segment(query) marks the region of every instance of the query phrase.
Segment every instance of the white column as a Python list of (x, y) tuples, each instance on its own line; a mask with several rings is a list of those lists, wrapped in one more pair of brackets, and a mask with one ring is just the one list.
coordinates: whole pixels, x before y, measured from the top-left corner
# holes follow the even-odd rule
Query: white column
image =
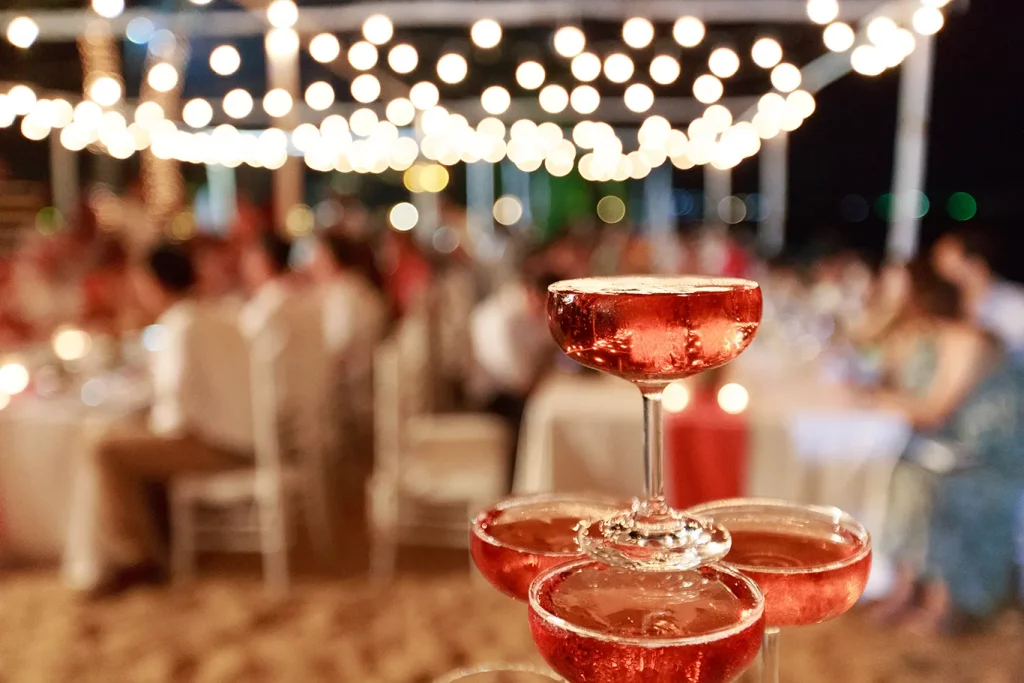
[[(267, 51), (267, 75), (268, 89), (281, 88), (288, 92), (293, 101), (293, 109), (285, 116), (272, 120), (274, 125), (290, 133), (300, 122), (298, 111), (302, 98), (300, 90), (300, 81), (298, 53), (287, 55), (272, 54)], [(296, 157), (289, 156), (284, 165), (273, 172), (273, 205), (275, 229), (283, 229), (288, 210), (295, 205), (302, 202), (304, 191), (304, 161)], [(261, 106), (258, 97), (256, 106)]]
[(466, 165), (466, 199), (468, 228), (479, 243), (483, 243), (491, 239), (494, 232), (493, 207), (494, 201), (494, 164), (484, 161), (478, 161)]
[[(412, 202), (418, 212), (418, 220), (414, 233), (421, 243), (428, 243), (436, 231), (440, 226), (441, 216), (439, 198), (437, 193), (420, 192), (412, 194)], [(414, 135), (418, 144), (422, 144), (424, 137), (421, 124), (421, 114), (417, 113), (414, 124)]]
[(215, 227), (217, 234), (225, 234), (235, 218), (237, 207), (236, 173), (234, 168), (218, 165), (206, 165), (207, 179), (207, 197), (209, 204), (211, 227)]
[(720, 213), (719, 208), (722, 202), (732, 194), (732, 185), (731, 170), (718, 169), (709, 163), (704, 165), (704, 223), (709, 226), (714, 225), (719, 226), (726, 225)]
[(672, 165), (665, 163), (650, 172), (643, 181), (644, 214), (644, 223), (652, 248), (650, 252), (650, 267), (654, 273), (669, 273), (678, 272), (680, 265), (678, 242), (674, 239), (674, 227), (675, 221), (672, 191)]
[(759, 233), (759, 240), (766, 255), (773, 256), (782, 251), (785, 243), (785, 230), (788, 206), (788, 132), (782, 131), (774, 138), (762, 141), (762, 146), (759, 158), (759, 175), (761, 199)]
[(512, 162), (506, 158), (501, 163), (501, 180), (502, 194), (514, 196), (520, 200), (523, 210), (521, 224), (528, 225), (532, 219), (532, 207), (530, 193), (530, 174), (521, 170)]
[(918, 247), (920, 220), (918, 213), (919, 193), (923, 191), (926, 166), (926, 152), (934, 53), (934, 37), (918, 35), (916, 50), (908, 56), (903, 65), (901, 74), (892, 195), (893, 199), (887, 243), (887, 255), (891, 260), (904, 261), (914, 257)]
[(69, 150), (59, 143), (59, 135), (55, 132), (49, 136), (50, 152), (50, 176), (53, 202), (54, 206), (66, 220), (71, 220), (77, 208), (77, 200), (80, 190), (79, 183), (78, 160), (77, 154)]

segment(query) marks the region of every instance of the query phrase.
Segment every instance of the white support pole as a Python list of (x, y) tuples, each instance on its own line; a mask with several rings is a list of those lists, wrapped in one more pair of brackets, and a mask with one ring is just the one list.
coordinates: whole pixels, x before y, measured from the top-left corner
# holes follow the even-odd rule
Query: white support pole
[[(294, 104), (289, 113), (282, 117), (274, 119), (274, 125), (286, 131), (292, 130), (302, 121), (296, 107), (301, 101), (299, 65), (298, 54), (282, 55), (271, 54), (268, 50), (267, 55), (267, 73), (268, 89), (281, 88), (291, 96)], [(284, 229), (287, 213), (294, 206), (302, 202), (304, 194), (304, 161), (296, 157), (289, 156), (283, 166), (273, 172), (273, 204), (274, 228), (278, 230)]]
[(919, 198), (924, 186), (927, 138), (934, 56), (934, 38), (930, 36), (917, 36), (917, 49), (907, 57), (902, 68), (900, 87), (890, 226), (887, 242), (887, 256), (893, 261), (907, 261), (916, 254), (919, 240), (920, 218), (918, 214)]
[(532, 206), (530, 192), (530, 174), (521, 170), (507, 158), (501, 161), (501, 178), (502, 194), (514, 196), (519, 199), (522, 205), (522, 216), (520, 220), (522, 225), (528, 225), (532, 220)]
[(760, 156), (759, 176), (761, 200), (762, 204), (760, 213), (759, 240), (765, 256), (775, 256), (784, 249), (788, 202), (788, 132), (782, 131), (776, 137), (763, 141)]
[(720, 213), (720, 207), (725, 199), (732, 194), (732, 183), (731, 170), (715, 168), (711, 163), (704, 164), (704, 223), (708, 226), (724, 226), (725, 222)]
[(495, 229), (493, 215), (494, 193), (494, 165), (486, 161), (478, 161), (466, 165), (467, 228), (474, 240), (474, 244), (488, 244), (493, 238)]
[(60, 143), (58, 134), (49, 135), (50, 152), (50, 175), (53, 205), (66, 220), (72, 220), (77, 207), (77, 200), (80, 190), (79, 183), (78, 160), (77, 154), (67, 149)]
[(674, 237), (674, 212), (672, 192), (672, 165), (665, 163), (650, 172), (643, 181), (643, 190), (645, 215), (644, 226), (650, 240), (650, 269), (656, 273), (677, 273), (681, 265), (678, 244)]
[[(418, 220), (414, 232), (417, 240), (424, 244), (429, 243), (435, 232), (440, 227), (441, 215), (439, 198), (437, 193), (425, 192), (418, 192), (412, 194), (412, 203), (418, 211)], [(417, 113), (414, 123), (414, 134), (417, 144), (421, 144), (425, 136), (422, 129), (421, 120), (421, 114)]]

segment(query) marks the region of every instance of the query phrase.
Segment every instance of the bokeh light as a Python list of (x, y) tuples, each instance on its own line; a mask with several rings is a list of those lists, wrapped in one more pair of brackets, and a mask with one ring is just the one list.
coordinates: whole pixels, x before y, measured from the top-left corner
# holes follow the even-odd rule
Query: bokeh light
[(649, 69), (650, 76), (654, 82), (663, 85), (671, 84), (677, 80), (681, 72), (681, 67), (678, 61), (673, 57), (669, 55), (657, 55), (651, 62)]
[(725, 412), (731, 414), (739, 414), (746, 410), (749, 403), (749, 393), (742, 385), (734, 383), (730, 383), (721, 387), (718, 392), (717, 398), (720, 408)]
[(309, 47), (309, 52), (313, 59), (321, 63), (330, 63), (339, 57), (341, 48), (340, 43), (334, 35), (327, 33), (323, 33), (315, 36), (310, 42)]
[(680, 46), (687, 47), (694, 47), (700, 44), (704, 37), (706, 32), (705, 26), (697, 17), (686, 16), (677, 20), (673, 26), (673, 37)]
[(752, 47), (751, 54), (753, 61), (759, 66), (763, 68), (771, 68), (777, 65), (781, 60), (783, 56), (782, 46), (775, 39), (766, 37), (756, 41)]
[(388, 54), (388, 63), (392, 70), (400, 74), (406, 74), (412, 72), (418, 66), (418, 52), (412, 45), (402, 43), (391, 48)]
[(671, 383), (663, 389), (662, 398), (662, 403), (665, 410), (672, 413), (682, 412), (689, 403), (690, 393), (688, 388), (683, 382), (677, 381)]
[(636, 49), (641, 49), (647, 47), (652, 41), (654, 37), (654, 28), (652, 24), (648, 19), (640, 17), (633, 17), (624, 22), (622, 30), (622, 36), (625, 43), (629, 46)]
[(970, 220), (976, 216), (978, 209), (977, 202), (973, 196), (966, 192), (956, 192), (950, 196), (947, 202), (947, 210), (951, 218), (961, 222)]
[(530, 90), (534, 90), (540, 87), (544, 82), (546, 75), (545, 69), (539, 62), (533, 61), (525, 61), (518, 66), (516, 72), (516, 79), (518, 84), (525, 89)]
[(481, 48), (488, 49), (495, 47), (500, 43), (502, 36), (502, 29), (499, 23), (492, 19), (482, 19), (475, 22), (472, 26), (470, 32), (471, 38), (474, 44)]
[(523, 217), (523, 206), (521, 202), (517, 197), (510, 195), (503, 195), (494, 202), (492, 214), (495, 220), (500, 224), (506, 226), (510, 226), (516, 224)]
[(557, 30), (554, 35), (553, 42), (555, 50), (559, 55), (568, 58), (574, 57), (583, 51), (586, 44), (586, 39), (582, 30), (574, 26), (564, 26)]
[(25, 366), (17, 362), (9, 362), (0, 367), (0, 393), (6, 394), (11, 396), (19, 394), (25, 390), (28, 386), (30, 378), (28, 371)]
[(608, 224), (614, 224), (620, 222), (625, 217), (626, 211), (625, 203), (617, 196), (610, 195), (601, 198), (598, 202), (596, 208), (597, 214), (601, 221)]

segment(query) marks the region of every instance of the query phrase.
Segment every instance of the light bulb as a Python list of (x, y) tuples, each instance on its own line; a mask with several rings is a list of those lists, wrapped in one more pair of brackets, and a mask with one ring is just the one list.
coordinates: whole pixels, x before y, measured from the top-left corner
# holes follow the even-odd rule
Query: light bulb
[(361, 74), (351, 81), (350, 87), (351, 93), (356, 101), (362, 103), (369, 103), (374, 101), (379, 97), (381, 90), (380, 84), (377, 78), (370, 74)]
[(571, 72), (576, 79), (582, 82), (590, 82), (597, 78), (601, 71), (602, 66), (601, 61), (594, 53), (584, 52), (575, 56), (571, 62)]
[(861, 45), (854, 49), (850, 55), (851, 65), (854, 70), (863, 75), (874, 76), (881, 74), (885, 69), (885, 60), (880, 50), (875, 45)]
[(265, 35), (265, 49), (269, 55), (282, 57), (294, 54), (298, 51), (300, 43), (298, 35), (292, 28), (273, 28)]
[(798, 68), (791, 64), (787, 63), (781, 63), (774, 68), (771, 73), (771, 82), (776, 89), (782, 92), (790, 92), (799, 87), (802, 81), (802, 77)]
[(331, 107), (335, 100), (335, 92), (333, 88), (329, 83), (322, 81), (318, 81), (309, 85), (305, 92), (304, 99), (308, 106), (316, 111), (323, 111)]
[(890, 18), (884, 15), (876, 17), (869, 22), (866, 29), (866, 33), (869, 40), (876, 45), (880, 46), (887, 42), (890, 38), (899, 28), (897, 24)]
[(826, 27), (823, 33), (823, 39), (826, 46), (831, 52), (844, 52), (850, 49), (854, 45), (855, 39), (855, 33), (851, 27), (847, 24), (842, 22), (835, 22)]
[(493, 205), (492, 213), (494, 218), (499, 224), (507, 226), (513, 225), (521, 219), (523, 214), (523, 206), (521, 202), (517, 197), (510, 195), (505, 195), (498, 198)]
[(595, 112), (600, 103), (600, 96), (597, 90), (587, 84), (574, 88), (570, 96), (570, 102), (573, 109), (579, 113), (584, 114), (589, 114)]
[(212, 107), (205, 99), (197, 98), (189, 101), (185, 104), (182, 110), (182, 118), (185, 123), (191, 127), (196, 129), (205, 127), (212, 121), (213, 113)]
[(806, 8), (808, 17), (814, 22), (820, 24), (827, 24), (835, 20), (839, 13), (839, 6), (837, 0), (808, 0)]
[(502, 36), (502, 28), (494, 19), (482, 19), (477, 21), (472, 25), (470, 33), (472, 41), (480, 48), (489, 49), (495, 47), (500, 43)]
[(377, 49), (373, 44), (364, 41), (360, 41), (350, 46), (347, 55), (348, 60), (351, 66), (356, 69), (365, 71), (376, 65), (378, 58), (378, 53)]
[(731, 112), (725, 107), (719, 104), (713, 104), (707, 108), (701, 118), (709, 124), (716, 133), (722, 133), (729, 129), (733, 119)]
[(6, 35), (9, 42), (13, 45), (20, 48), (25, 49), (31, 46), (35, 41), (39, 34), (39, 28), (35, 21), (27, 17), (21, 16), (14, 19), (7, 25)]
[(292, 98), (286, 90), (280, 88), (276, 88), (267, 92), (263, 99), (263, 107), (267, 114), (275, 118), (279, 118), (285, 116), (291, 111), (293, 104)]
[(493, 115), (499, 115), (505, 112), (509, 108), (511, 101), (510, 95), (506, 89), (500, 86), (491, 86), (484, 90), (481, 96), (481, 105), (486, 112)]
[(651, 22), (647, 19), (639, 17), (633, 17), (624, 22), (622, 30), (622, 36), (625, 43), (629, 46), (636, 49), (641, 49), (647, 47), (652, 41), (654, 37), (654, 28)]
[(788, 95), (786, 99), (786, 104), (788, 108), (797, 113), (803, 118), (809, 117), (816, 110), (816, 103), (812, 94), (803, 90), (796, 90)]
[(222, 102), (222, 107), (226, 115), (232, 118), (239, 119), (243, 118), (249, 115), (253, 108), (253, 100), (250, 94), (243, 89), (234, 89), (226, 94)]
[(0, 367), (0, 392), (9, 396), (18, 394), (24, 391), (28, 386), (30, 378), (28, 371), (25, 366), (19, 363), (8, 363)]
[(929, 6), (925, 6), (916, 10), (912, 19), (912, 24), (915, 31), (922, 35), (933, 35), (939, 31), (944, 26), (944, 18), (942, 13), (939, 9)]
[(684, 47), (694, 47), (700, 44), (704, 37), (706, 32), (705, 26), (697, 17), (685, 16), (677, 20), (673, 27), (673, 37), (677, 43)]
[(654, 95), (651, 89), (647, 85), (639, 83), (634, 83), (627, 88), (624, 94), (624, 102), (627, 108), (636, 113), (641, 113), (650, 109), (654, 102)]
[(408, 231), (413, 229), (418, 222), (419, 216), (417, 208), (412, 204), (408, 202), (404, 202), (394, 205), (389, 212), (389, 222), (394, 229), (401, 231)]
[(220, 45), (213, 50), (210, 55), (209, 62), (210, 68), (219, 75), (226, 76), (235, 73), (240, 66), (240, 55), (236, 48), (230, 45)]
[(392, 123), (397, 126), (408, 126), (415, 118), (416, 109), (410, 100), (405, 98), (397, 98), (388, 103), (385, 112), (386, 118)]
[(620, 53), (613, 53), (606, 58), (604, 62), (604, 75), (611, 81), (615, 83), (624, 83), (632, 77), (634, 69), (634, 65), (631, 59), (627, 55)]
[(266, 15), (268, 23), (277, 28), (290, 28), (295, 24), (298, 18), (298, 9), (295, 3), (291, 0), (275, 0), (268, 5), (266, 11)]
[(410, 89), (409, 98), (415, 107), (420, 110), (426, 110), (436, 105), (439, 100), (439, 92), (436, 86), (432, 83), (424, 81), (416, 84)]
[[(164, 113), (162, 108), (158, 103), (150, 101), (140, 103), (134, 112), (134, 121), (144, 127), (150, 127), (159, 121), (164, 120)], [(78, 119), (78, 111), (76, 107), (76, 122)]]
[(667, 55), (658, 55), (652, 60), (649, 70), (651, 78), (657, 83), (663, 85), (669, 85), (677, 80), (681, 72), (681, 68), (679, 63), (674, 57)]
[(693, 91), (695, 98), (702, 103), (709, 104), (715, 102), (722, 97), (724, 90), (723, 86), (720, 80), (712, 75), (705, 74), (698, 77), (694, 82), (693, 87)]
[(91, 6), (94, 12), (102, 17), (110, 19), (116, 18), (122, 14), (125, 8), (124, 0), (92, 0)]
[(782, 60), (783, 54), (782, 47), (775, 39), (769, 38), (761, 38), (753, 44), (751, 51), (751, 55), (754, 63), (763, 68), (771, 68), (775, 66)]
[(122, 93), (122, 86), (118, 80), (109, 76), (100, 76), (91, 83), (88, 89), (89, 97), (100, 105), (106, 107), (114, 105), (121, 99)]
[(566, 90), (561, 86), (552, 84), (544, 87), (539, 94), (539, 104), (544, 111), (553, 114), (561, 113), (568, 106), (569, 100), (569, 96)]
[(565, 26), (560, 28), (555, 32), (553, 41), (556, 52), (563, 57), (570, 58), (574, 57), (582, 52), (586, 44), (586, 39), (582, 30), (574, 26)]
[(446, 53), (439, 58), (436, 69), (439, 78), (446, 83), (453, 84), (461, 82), (466, 76), (468, 72), (468, 66), (464, 57), (455, 53)]
[(170, 63), (162, 62), (152, 66), (148, 73), (147, 80), (148, 84), (155, 90), (159, 92), (167, 92), (173, 89), (177, 85), (179, 78), (177, 70)]
[(309, 52), (313, 59), (321, 63), (329, 63), (334, 61), (340, 54), (341, 47), (339, 41), (334, 35), (327, 33), (322, 33), (317, 35), (310, 41), (309, 48)]
[(406, 74), (411, 72), (418, 66), (418, 54), (416, 49), (410, 44), (399, 44), (391, 48), (388, 54), (388, 63), (392, 70), (400, 74)]
[(368, 137), (372, 132), (379, 121), (377, 116), (374, 111), (367, 108), (361, 108), (353, 112), (349, 118), (349, 125), (352, 133), (362, 137)]
[(546, 75), (544, 67), (539, 63), (535, 61), (527, 61), (520, 64), (516, 71), (516, 79), (519, 85), (525, 89), (530, 90), (534, 90), (540, 87), (544, 82)]
[(714, 75), (720, 78), (728, 78), (734, 75), (738, 70), (740, 63), (738, 56), (733, 50), (725, 47), (721, 47), (714, 50), (709, 57), (709, 68)]
[(389, 18), (380, 14), (368, 17), (363, 25), (362, 30), (365, 39), (371, 43), (377, 45), (382, 45), (388, 42), (392, 38), (394, 31), (393, 24)]

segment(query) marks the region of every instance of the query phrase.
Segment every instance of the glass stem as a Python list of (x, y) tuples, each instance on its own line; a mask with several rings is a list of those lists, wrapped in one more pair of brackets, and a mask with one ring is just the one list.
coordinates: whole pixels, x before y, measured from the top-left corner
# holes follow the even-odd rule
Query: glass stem
[(664, 464), (663, 443), (662, 393), (660, 388), (656, 391), (643, 391), (644, 420), (646, 492), (649, 503), (655, 501), (660, 503), (664, 497), (663, 468)]
[(779, 628), (766, 628), (763, 638), (761, 652), (761, 683), (779, 683)]

